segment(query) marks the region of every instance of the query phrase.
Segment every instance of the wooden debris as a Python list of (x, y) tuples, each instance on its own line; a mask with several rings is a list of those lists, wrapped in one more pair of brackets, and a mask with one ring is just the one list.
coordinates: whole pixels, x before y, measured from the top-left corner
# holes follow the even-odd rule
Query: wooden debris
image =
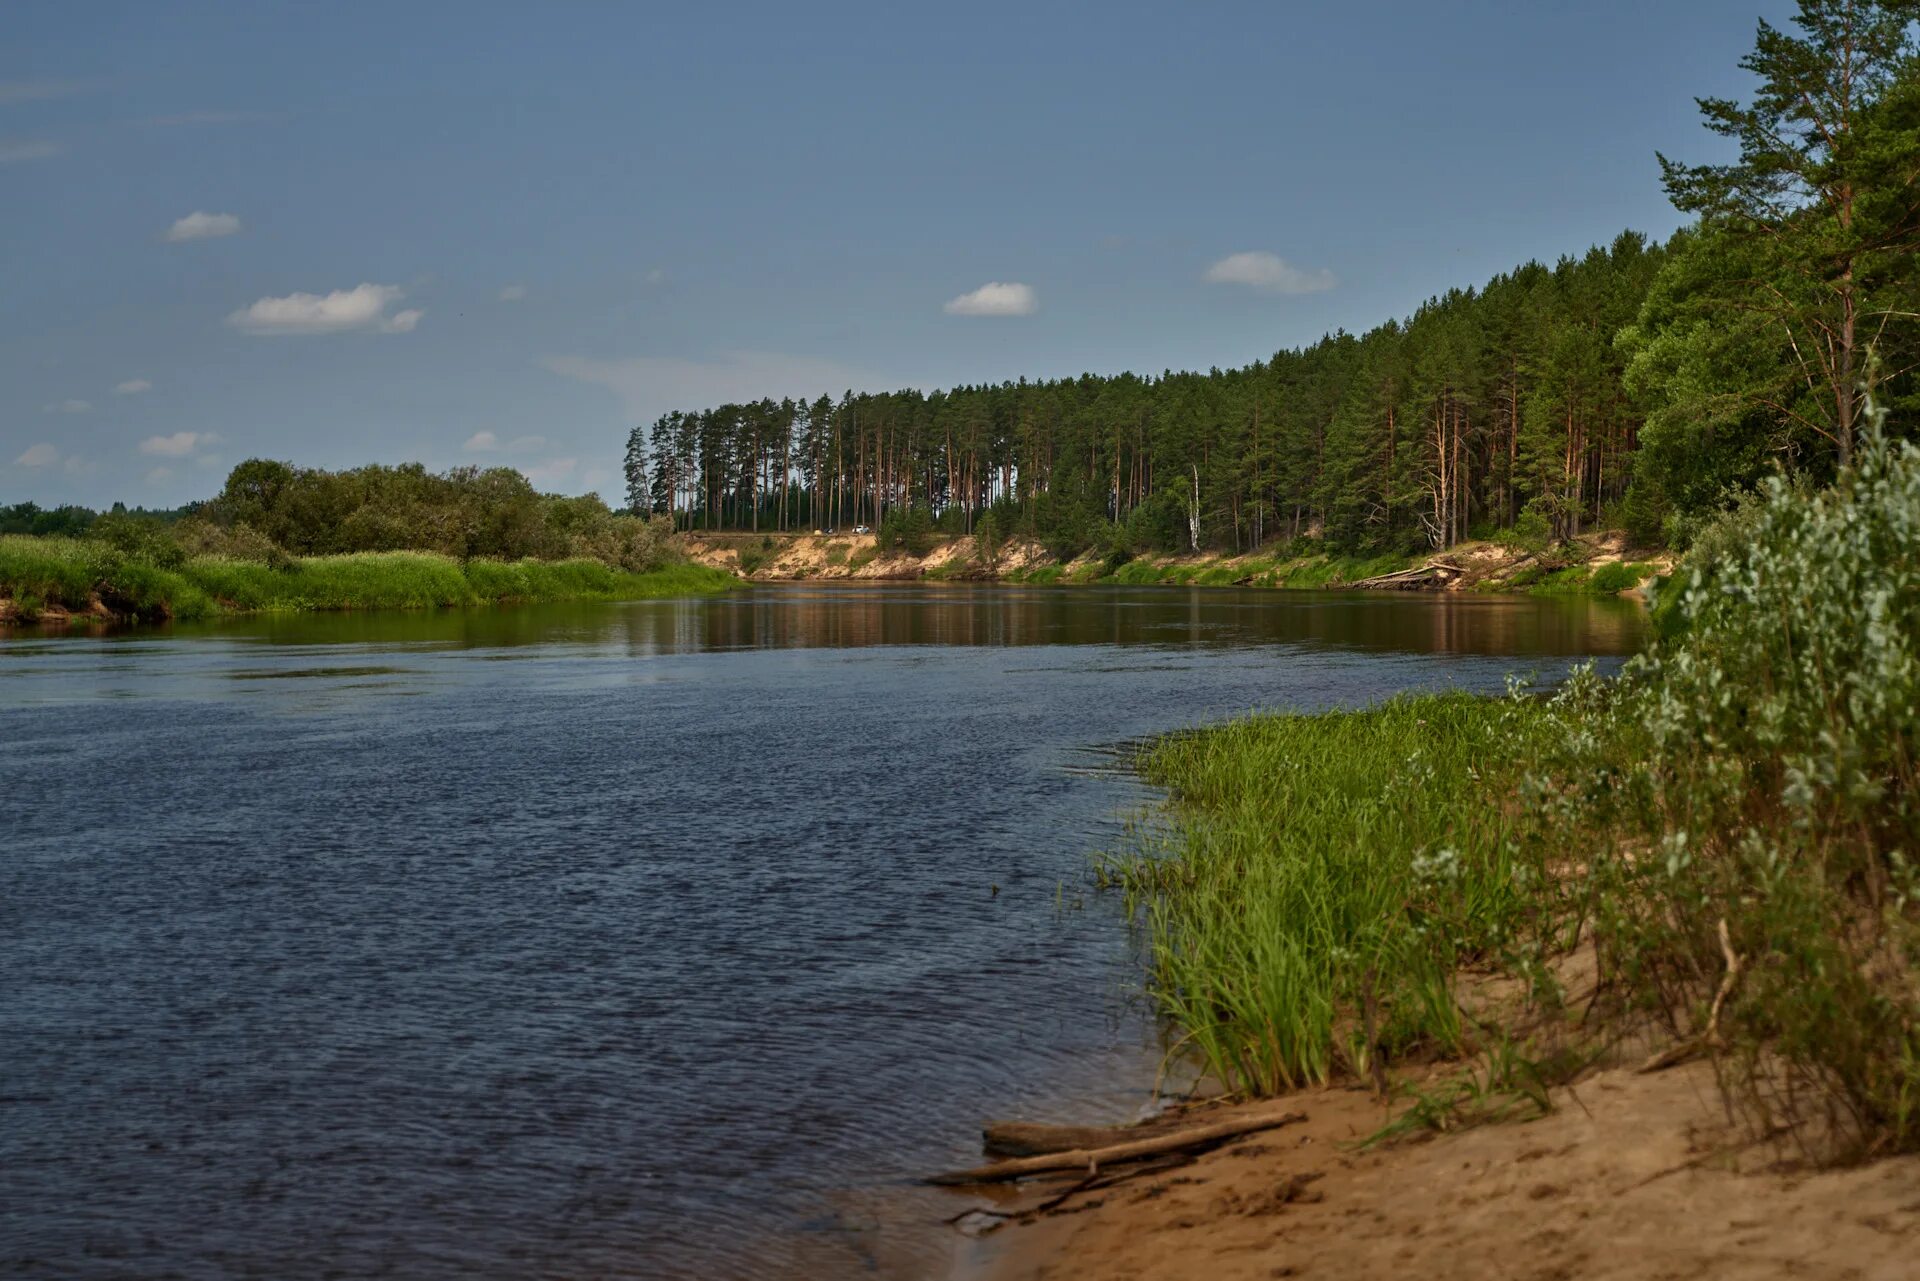
[(1035, 1174), (1067, 1170), (1085, 1170), (1090, 1177), (1105, 1165), (1142, 1159), (1174, 1152), (1189, 1152), (1209, 1148), (1241, 1135), (1277, 1128), (1304, 1120), (1304, 1113), (1288, 1112), (1226, 1121), (1174, 1131), (1141, 1139), (1091, 1148), (1080, 1148), (1002, 1161), (975, 1168), (933, 1175), (923, 1181), (930, 1184), (948, 1186), (1007, 1181)]
[(1006, 1122), (987, 1125), (982, 1132), (982, 1147), (985, 1155), (999, 1157), (1022, 1157), (1107, 1147), (1166, 1132), (1175, 1126), (1161, 1122), (1151, 1122), (1138, 1126), (1102, 1127), (1052, 1125), (1027, 1122)]
[(1353, 588), (1383, 590), (1425, 590), (1442, 589), (1467, 572), (1462, 566), (1439, 560), (1430, 560), (1426, 564), (1410, 569), (1359, 580), (1347, 585)]

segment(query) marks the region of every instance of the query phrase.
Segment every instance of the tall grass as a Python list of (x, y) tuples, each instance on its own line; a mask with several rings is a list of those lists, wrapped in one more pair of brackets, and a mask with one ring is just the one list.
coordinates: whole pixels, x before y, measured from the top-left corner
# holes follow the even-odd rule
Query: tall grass
[(1447, 695), (1403, 698), (1370, 710), (1311, 715), (1261, 716), (1160, 741), (1140, 760), (1144, 775), (1172, 791), (1176, 833), (1167, 846), (1108, 867), (1108, 874), (1142, 899), (1152, 943), (1152, 994), (1187, 1044), (1230, 1089), (1273, 1093), (1371, 1067), (1376, 1055), (1397, 1056), (1420, 1047), (1459, 1049), (1462, 1029), (1450, 986), (1457, 965), (1501, 946), (1523, 901), (1517, 887), (1511, 814), (1488, 802), (1488, 761), (1516, 772), (1527, 755), (1514, 750), (1541, 735), (1553, 716), (1536, 701)]
[(0, 536), (0, 596), (83, 611), (96, 595), (113, 611), (145, 617), (195, 618), (213, 613), (324, 610), (418, 609), (506, 602), (648, 598), (724, 591), (734, 581), (725, 573), (689, 563), (641, 573), (612, 568), (597, 560), (460, 561), (432, 553), (387, 552), (286, 559), (280, 564), (218, 556), (193, 557), (168, 568), (88, 540)]

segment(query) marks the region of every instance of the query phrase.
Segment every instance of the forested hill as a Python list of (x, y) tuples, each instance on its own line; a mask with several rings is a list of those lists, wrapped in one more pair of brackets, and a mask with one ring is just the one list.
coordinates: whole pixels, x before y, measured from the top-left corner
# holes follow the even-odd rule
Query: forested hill
[(1669, 196), (1695, 222), (1664, 245), (1632, 232), (1551, 266), (1531, 262), (1476, 288), (1459, 288), (1361, 336), (1341, 332), (1242, 369), (1015, 382), (924, 392), (818, 394), (672, 413), (630, 433), (626, 462), (629, 504), (673, 515), (684, 527), (776, 530), (906, 520), (958, 532), (1029, 533), (1065, 555), (1105, 541), (1135, 549), (1250, 548), (1279, 537), (1313, 536), (1350, 551), (1430, 549), (1520, 522), (1536, 535), (1569, 536), (1598, 522), (1623, 525), (1639, 538), (1683, 542), (1698, 521), (1777, 466), (1825, 479), (1847, 457), (1870, 379), (1898, 425), (1909, 422), (1920, 309), (1920, 79), (1910, 35), (1913, 5), (1803, 1), (1793, 34), (1764, 25), (1747, 65), (1762, 85), (1751, 106), (1704, 100), (1707, 126), (1740, 142), (1738, 162), (1697, 168), (1662, 160)]

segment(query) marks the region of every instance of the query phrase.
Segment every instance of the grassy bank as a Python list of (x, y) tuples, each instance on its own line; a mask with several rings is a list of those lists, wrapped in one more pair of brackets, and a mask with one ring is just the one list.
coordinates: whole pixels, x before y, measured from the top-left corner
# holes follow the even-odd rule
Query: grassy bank
[(431, 553), (393, 552), (278, 559), (266, 562), (216, 556), (181, 558), (161, 564), (92, 540), (0, 536), (0, 598), (11, 600), (13, 615), (26, 622), (56, 610), (79, 614), (100, 608), (118, 616), (191, 619), (219, 613), (319, 610), (416, 609), (496, 603), (596, 599), (638, 599), (725, 591), (733, 580), (721, 571), (687, 563), (645, 572), (621, 571), (594, 560), (534, 561), (459, 560)]
[(1142, 771), (1177, 797), (1177, 834), (1169, 847), (1109, 871), (1144, 899), (1153, 940), (1155, 995), (1188, 1044), (1230, 1088), (1263, 1095), (1372, 1069), (1377, 1053), (1395, 1058), (1417, 1047), (1462, 1048), (1462, 1028), (1450, 987), (1459, 963), (1499, 947), (1523, 903), (1514, 850), (1516, 819), (1488, 798), (1500, 794), (1556, 718), (1538, 702), (1450, 695), (1399, 700), (1367, 711), (1261, 717), (1163, 740), (1144, 754)]
[[(1659, 603), (1663, 637), (1614, 681), (1582, 674), (1552, 698), (1425, 697), (1326, 716), (1265, 716), (1159, 742), (1143, 756), (1145, 774), (1172, 789), (1172, 837), (1104, 870), (1140, 901), (1152, 942), (1152, 995), (1177, 1038), (1234, 1090), (1257, 1095), (1435, 1055), (1469, 1056), (1476, 1064), (1458, 1098), (1506, 1092), (1544, 1100), (1544, 1082), (1588, 1046), (1632, 1031), (1715, 1060), (1728, 1095), (1762, 1131), (1814, 1119), (1850, 1153), (1920, 1148), (1920, 638), (1920, 452), (1873, 443), (1833, 490), (1814, 495), (1781, 487), (1706, 533)], [(1576, 947), (1599, 966), (1590, 1018), (1570, 1032), (1558, 973)], [(1525, 997), (1495, 1021), (1463, 1013), (1463, 972)]]
[(1414, 558), (1394, 555), (1367, 558), (1315, 552), (1302, 555), (1266, 555), (1165, 560), (1152, 558), (1087, 558), (1067, 564), (1044, 564), (1011, 570), (1001, 576), (1005, 581), (1034, 585), (1061, 583), (1082, 584), (1208, 586), (1244, 585), (1258, 587), (1308, 589), (1340, 585), (1407, 568), (1419, 562)]

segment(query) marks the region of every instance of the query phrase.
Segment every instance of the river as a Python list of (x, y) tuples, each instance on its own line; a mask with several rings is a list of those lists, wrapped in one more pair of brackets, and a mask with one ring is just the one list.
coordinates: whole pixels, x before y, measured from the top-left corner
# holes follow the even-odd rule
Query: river
[(1089, 888), (1088, 862), (1153, 795), (1115, 766), (1126, 741), (1251, 710), (1361, 704), (1416, 687), (1497, 690), (1511, 671), (1553, 680), (1581, 657), (1629, 654), (1643, 639), (1642, 615), (1622, 601), (1228, 590), (791, 585), (711, 599), (410, 614), (286, 616), (76, 635), (0, 634), (0, 771), (9, 825), (0, 856), (0, 1274), (39, 1278), (374, 1278), (941, 1276), (964, 1244), (934, 1221), (966, 1201), (908, 1187), (912, 1175), (972, 1160), (984, 1118), (1124, 1120), (1148, 1102), (1158, 1056), (1120, 903)]

